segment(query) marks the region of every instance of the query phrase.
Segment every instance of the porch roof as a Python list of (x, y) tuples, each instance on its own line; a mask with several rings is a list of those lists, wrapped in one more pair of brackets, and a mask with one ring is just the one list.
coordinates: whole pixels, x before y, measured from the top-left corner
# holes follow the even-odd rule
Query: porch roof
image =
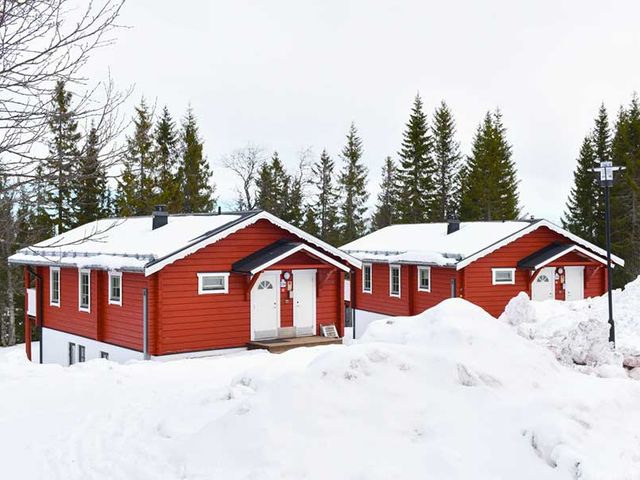
[(593, 261), (594, 260), (601, 263), (606, 263), (605, 259), (573, 243), (553, 243), (525, 257), (518, 262), (517, 267), (522, 268), (536, 270), (545, 266), (571, 252), (575, 252)]
[(344, 271), (349, 271), (349, 267), (337, 261), (314, 248), (302, 242), (282, 241), (278, 241), (265, 247), (236, 262), (232, 266), (232, 271), (247, 274), (255, 274), (284, 259), (299, 251), (304, 251), (319, 259), (324, 263), (328, 263)]

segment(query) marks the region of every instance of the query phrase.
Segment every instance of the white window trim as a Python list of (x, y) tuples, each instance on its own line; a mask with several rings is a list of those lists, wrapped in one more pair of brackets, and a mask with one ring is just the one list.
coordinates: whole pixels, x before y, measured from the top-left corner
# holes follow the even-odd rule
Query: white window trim
[[(50, 267), (49, 274), (50, 272), (49, 285), (49, 292), (50, 304), (51, 306), (60, 307), (61, 305), (61, 284), (60, 267)], [(58, 278), (58, 299), (57, 303), (53, 301), (53, 272), (57, 272)]]
[[(197, 273), (198, 283), (198, 295), (211, 294), (227, 294), (229, 291), (229, 272), (201, 272)], [(224, 289), (220, 290), (203, 290), (202, 286), (203, 282), (203, 278), (210, 276), (220, 276), (224, 277)]]
[[(515, 283), (515, 268), (492, 268), (492, 285), (514, 285)], [(503, 281), (496, 281), (496, 273), (501, 271), (509, 271), (511, 274), (511, 280), (507, 282)]]
[[(108, 274), (108, 287), (107, 291), (108, 299), (108, 304), (122, 306), (123, 290), (122, 276), (122, 272), (114, 272), (110, 271)], [(112, 287), (112, 281), (111, 281), (113, 277), (118, 277), (120, 280), (120, 296), (119, 300), (113, 300), (111, 291)]]
[[(363, 263), (362, 266), (362, 291), (363, 293), (372, 294), (373, 279), (372, 275), (373, 275), (372, 263)], [(369, 276), (370, 285), (368, 291), (365, 287), (365, 268), (369, 268), (370, 275)]]
[[(89, 313), (91, 309), (91, 269), (80, 269), (78, 272), (78, 305), (79, 311)], [(88, 275), (88, 306), (84, 307), (81, 305), (82, 301), (82, 281), (81, 281), (83, 272)]]
[[(417, 269), (418, 274), (417, 281), (417, 290), (421, 292), (431, 292), (431, 267), (429, 266), (418, 266)], [(424, 289), (421, 285), (421, 272), (423, 271), (427, 271), (428, 273), (428, 283), (429, 287)]]
[[(389, 296), (397, 298), (401, 298), (401, 274), (402, 272), (401, 265), (395, 264), (389, 264)], [(392, 293), (392, 273), (394, 269), (398, 269), (398, 293)]]

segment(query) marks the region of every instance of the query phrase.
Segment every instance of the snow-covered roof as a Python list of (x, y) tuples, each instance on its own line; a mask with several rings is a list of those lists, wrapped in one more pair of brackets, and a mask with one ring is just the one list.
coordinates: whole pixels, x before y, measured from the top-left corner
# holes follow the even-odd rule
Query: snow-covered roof
[(21, 250), (9, 258), (9, 263), (20, 264), (74, 266), (80, 268), (97, 268), (118, 270), (143, 271), (148, 275), (159, 270), (164, 266), (259, 220), (265, 219), (291, 232), (358, 267), (359, 261), (345, 253), (309, 235), (268, 213), (261, 211), (198, 215), (169, 215), (168, 224), (152, 230), (152, 216), (109, 219), (99, 220), (76, 228), (57, 236)]
[[(442, 266), (455, 266), (460, 269), (477, 259), (529, 232), (544, 226), (557, 232), (601, 255), (605, 254), (604, 250), (580, 238), (545, 220), (535, 221), (494, 221), (460, 222), (460, 229), (447, 235), (448, 223), (401, 224), (389, 226), (342, 246), (342, 250), (364, 261), (396, 263), (418, 263)], [(622, 259), (612, 256), (614, 262), (623, 265)]]

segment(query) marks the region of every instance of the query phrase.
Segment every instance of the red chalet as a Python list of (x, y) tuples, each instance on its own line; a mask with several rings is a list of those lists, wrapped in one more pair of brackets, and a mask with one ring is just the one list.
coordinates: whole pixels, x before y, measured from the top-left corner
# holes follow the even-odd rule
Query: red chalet
[(191, 356), (247, 347), (252, 342), (284, 338), (307, 337), (306, 344), (321, 343), (329, 339), (318, 337), (321, 325), (334, 326), (341, 338), (344, 334), (345, 308), (345, 274), (361, 266), (360, 261), (266, 212), (259, 211), (203, 215), (169, 215), (160, 208), (150, 217), (99, 220), (22, 250), (9, 258), (10, 263), (24, 265), (27, 292), (25, 332), (28, 338), (34, 324), (41, 329), (40, 362), (67, 364), (102, 357), (117, 361), (148, 358), (166, 358), (174, 354)]
[[(355, 276), (353, 298), (358, 336), (369, 321), (386, 316), (415, 315), (449, 297), (462, 297), (480, 306), (494, 316), (501, 314), (509, 300), (521, 292), (526, 292), (534, 300), (577, 300), (605, 293), (607, 284), (606, 251), (545, 220), (526, 221), (442, 223), (395, 225), (384, 228), (345, 245), (340, 249), (364, 262)], [(623, 259), (612, 256), (613, 265), (624, 266)]]

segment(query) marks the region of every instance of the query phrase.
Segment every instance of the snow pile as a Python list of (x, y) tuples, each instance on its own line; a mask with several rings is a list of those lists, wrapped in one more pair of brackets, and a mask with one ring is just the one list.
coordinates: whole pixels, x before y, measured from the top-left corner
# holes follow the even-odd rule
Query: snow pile
[(517, 335), (512, 328), (462, 299), (450, 299), (416, 317), (385, 319), (372, 324), (362, 340), (350, 346), (337, 345), (295, 350), (277, 356), (257, 351), (217, 358), (123, 365), (97, 360), (69, 368), (28, 364), (15, 349), (0, 357), (0, 454), (3, 479), (170, 479), (197, 480), (212, 479), (368, 479), (547, 479), (616, 480), (640, 478), (640, 408), (640, 382), (583, 375), (559, 364), (548, 349)]
[(532, 302), (524, 292), (510, 301), (500, 319), (514, 326), (519, 334), (549, 347), (558, 359), (566, 363), (574, 363), (582, 365), (619, 365), (623, 362), (628, 367), (640, 367), (640, 278), (627, 285), (624, 290), (613, 291), (614, 303), (614, 318), (616, 325), (616, 352), (613, 352), (608, 342), (608, 305), (606, 296), (570, 302), (548, 300), (543, 302)]

